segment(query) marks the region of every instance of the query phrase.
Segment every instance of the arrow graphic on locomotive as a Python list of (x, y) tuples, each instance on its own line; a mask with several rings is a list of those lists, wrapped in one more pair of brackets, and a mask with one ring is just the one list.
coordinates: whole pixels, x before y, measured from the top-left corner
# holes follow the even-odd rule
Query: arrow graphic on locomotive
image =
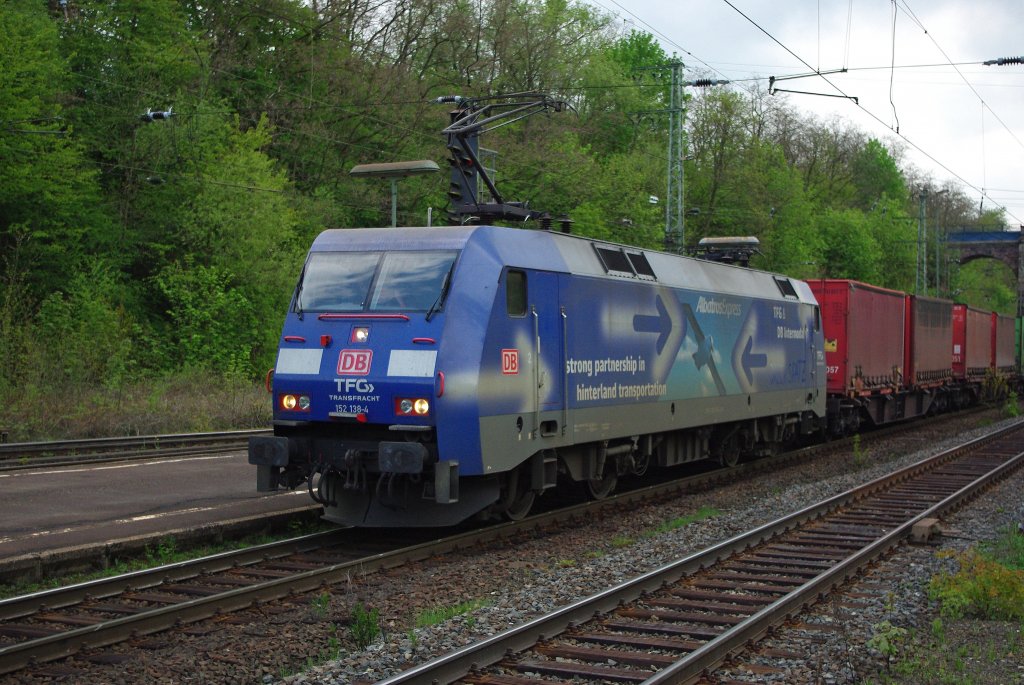
[[(566, 308), (575, 324), (568, 329), (567, 377), (571, 385), (570, 406), (577, 407), (619, 403), (623, 400), (655, 401), (664, 394), (665, 382), (674, 364), (686, 331), (685, 320), (678, 300), (670, 289), (645, 283), (622, 281), (593, 281), (578, 279), (564, 291)], [(590, 326), (580, 322), (594, 322)]]
[(633, 316), (633, 331), (641, 333), (657, 333), (656, 351), (658, 355), (662, 354), (674, 324), (660, 294), (655, 297), (657, 312), (656, 316), (637, 314)]
[(746, 392), (802, 387), (811, 383), (812, 365), (807, 362), (811, 355), (814, 324), (814, 309), (794, 302), (753, 301), (747, 311), (746, 316), (736, 338), (736, 344), (732, 352), (732, 365), (735, 370), (740, 390)]

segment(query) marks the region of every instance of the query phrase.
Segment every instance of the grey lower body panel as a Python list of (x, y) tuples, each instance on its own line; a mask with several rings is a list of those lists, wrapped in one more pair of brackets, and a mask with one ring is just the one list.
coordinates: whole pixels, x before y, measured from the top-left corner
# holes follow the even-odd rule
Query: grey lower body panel
[(499, 494), (498, 478), (490, 477), (464, 478), (458, 484), (458, 501), (442, 504), (432, 499), (423, 499), (421, 484), (401, 483), (393, 491), (371, 492), (339, 490), (335, 497), (328, 486), (325, 491), (331, 502), (324, 509), (323, 519), (339, 524), (364, 527), (438, 527), (456, 525), (497, 501)]
[[(512, 469), (539, 450), (609, 440), (635, 435), (654, 434), (784, 414), (812, 413), (819, 417), (825, 417), (826, 399), (823, 389), (809, 387), (804, 389), (644, 402), (629, 402), (579, 409), (544, 411), (539, 413), (539, 423), (557, 426), (553, 431), (530, 430), (534, 422), (534, 414), (528, 413), (481, 417), (480, 422), (480, 436), (486, 436), (481, 445), (483, 466), (492, 473)], [(563, 430), (563, 417), (569, 421)]]

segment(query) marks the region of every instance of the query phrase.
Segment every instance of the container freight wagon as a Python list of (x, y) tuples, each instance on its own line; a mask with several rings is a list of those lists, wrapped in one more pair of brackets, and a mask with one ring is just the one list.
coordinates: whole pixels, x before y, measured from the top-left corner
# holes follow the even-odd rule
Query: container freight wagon
[(907, 300), (909, 314), (904, 383), (908, 386), (919, 388), (934, 388), (946, 385), (952, 381), (952, 368), (950, 354), (953, 338), (952, 301), (922, 296), (908, 295)]
[(821, 306), (826, 357), (829, 429), (834, 435), (856, 432), (862, 420), (878, 425), (906, 418), (906, 400), (903, 368), (906, 362), (907, 298), (904, 293), (845, 279), (816, 279), (807, 282)]
[(1015, 320), (1015, 357), (1018, 367), (1017, 366), (1018, 375), (1019, 377), (1022, 366), (1022, 344), (1024, 333), (1024, 318), (1018, 316)]
[(1015, 342), (1015, 321), (1013, 317), (992, 312), (992, 341), (991, 352), (992, 366), (998, 376), (1006, 378), (1015, 375), (1016, 371)]
[(992, 330), (993, 326), (991, 313), (963, 304), (954, 304), (952, 309), (953, 327), (952, 369), (955, 379), (967, 383), (981, 383), (992, 363)]

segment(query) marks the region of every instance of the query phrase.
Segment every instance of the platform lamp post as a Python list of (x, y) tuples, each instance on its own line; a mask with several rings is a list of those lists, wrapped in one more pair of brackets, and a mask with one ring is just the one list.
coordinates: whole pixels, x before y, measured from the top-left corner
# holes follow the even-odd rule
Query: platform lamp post
[(387, 163), (374, 163), (357, 165), (350, 170), (349, 174), (354, 177), (383, 178), (390, 180), (391, 190), (391, 227), (397, 227), (397, 181), (401, 178), (440, 171), (438, 166), (433, 160), (418, 160)]

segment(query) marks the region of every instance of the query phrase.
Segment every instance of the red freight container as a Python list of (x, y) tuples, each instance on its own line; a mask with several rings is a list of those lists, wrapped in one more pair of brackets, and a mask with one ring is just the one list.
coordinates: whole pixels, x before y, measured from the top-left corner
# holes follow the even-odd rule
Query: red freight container
[(993, 312), (992, 317), (992, 358), (995, 368), (1000, 375), (1009, 375), (1015, 372), (1015, 318)]
[(952, 377), (952, 368), (950, 352), (953, 342), (952, 302), (947, 300), (923, 296), (907, 296), (909, 311), (905, 371), (905, 383), (910, 386), (931, 387), (942, 385), (950, 381)]
[(991, 363), (992, 353), (992, 316), (989, 312), (976, 309), (964, 304), (953, 304), (953, 347), (952, 362), (954, 375), (957, 379), (977, 381), (983, 379), (985, 374)]
[(905, 305), (906, 297), (904, 293), (881, 288), (845, 279), (820, 279), (807, 281), (820, 305), (825, 343), (827, 374), (827, 392), (834, 394), (851, 395), (893, 390), (899, 387), (904, 363)]

